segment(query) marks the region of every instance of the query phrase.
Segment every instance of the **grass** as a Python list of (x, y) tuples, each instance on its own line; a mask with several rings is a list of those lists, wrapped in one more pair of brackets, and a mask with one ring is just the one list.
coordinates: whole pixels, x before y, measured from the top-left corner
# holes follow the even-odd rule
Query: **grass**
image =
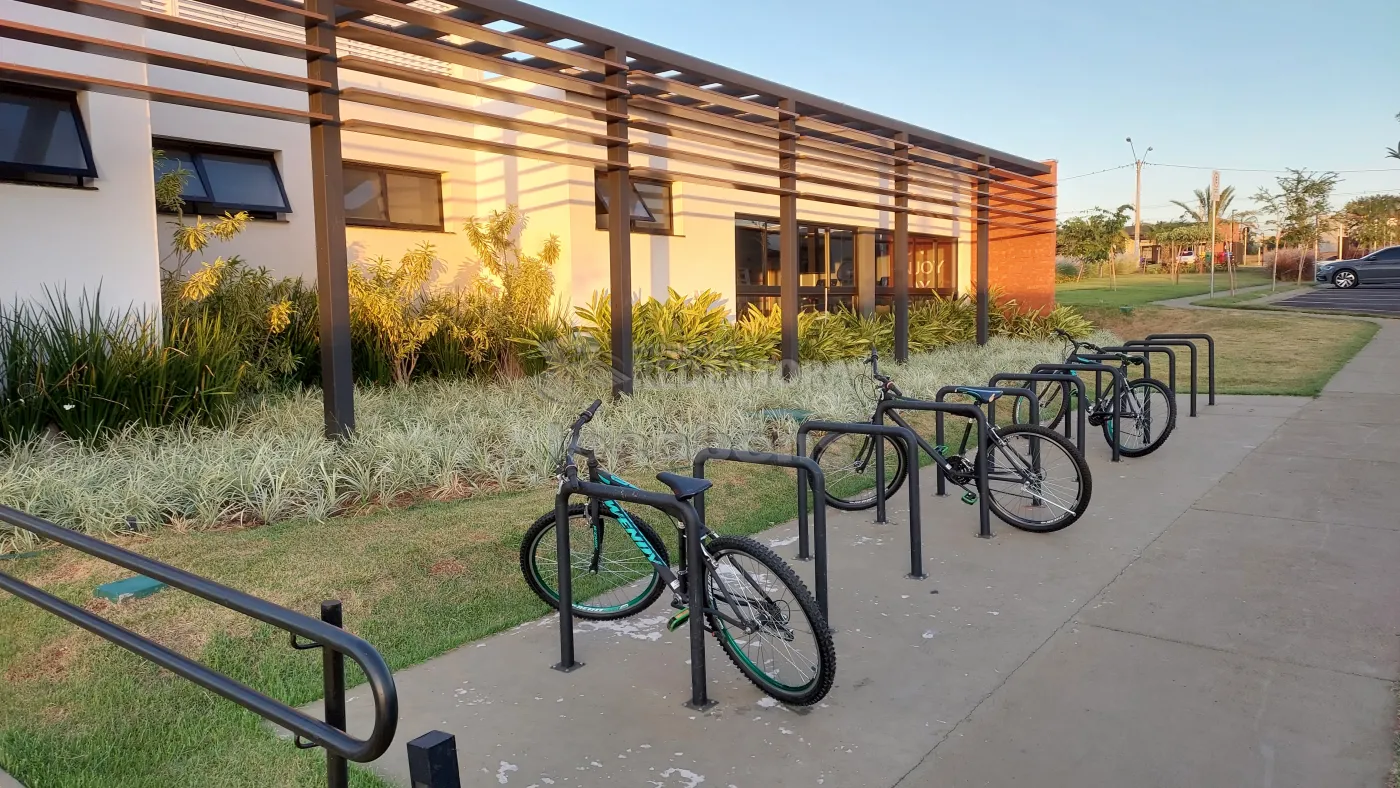
[[(1210, 293), (1210, 274), (1181, 274), (1179, 283), (1173, 283), (1170, 275), (1154, 274), (1134, 274), (1118, 276), (1116, 289), (1109, 289), (1109, 280), (1105, 278), (1074, 282), (1059, 283), (1056, 287), (1057, 304), (1079, 307), (1136, 307), (1156, 301)], [(1237, 269), (1237, 283), (1240, 288), (1270, 283), (1267, 270)], [(1222, 272), (1216, 272), (1216, 291), (1228, 290), (1228, 276)]]
[[(457, 646), (541, 616), (548, 610), (520, 579), (517, 556), (522, 534), (535, 518), (552, 510), (552, 489), (540, 489), (451, 503), (432, 503), (325, 522), (293, 521), (254, 529), (172, 532), (122, 541), (134, 550), (313, 615), (321, 599), (343, 599), (347, 628), (376, 645), (394, 670), (421, 662)], [(0, 697), (0, 766), (27, 785), (116, 788), (153, 786), (324, 786), (323, 753), (299, 750), (276, 738), (252, 715), (10, 596), (0, 601), (0, 671), (7, 689)], [(7, 562), (5, 570), (173, 648), (293, 705), (320, 698), (320, 654), (288, 649), (285, 634), (226, 612), (193, 596), (171, 590), (117, 606), (93, 601), (92, 589), (125, 573), (70, 551), (54, 551), (37, 558)], [(786, 471), (714, 462), (710, 473), (719, 492), (709, 499), (709, 518), (726, 534), (750, 534), (793, 517), (793, 479)], [(645, 515), (668, 540), (675, 556), (674, 531), (660, 513)], [(366, 770), (358, 770), (352, 783), (362, 788), (387, 785)], [(655, 490), (649, 475), (631, 479)]]
[[(1316, 396), (1336, 372), (1369, 342), (1379, 328), (1374, 322), (1329, 319), (1260, 312), (1246, 312), (1231, 310), (1195, 310), (1148, 306), (1123, 314), (1119, 309), (1089, 308), (1081, 310), (1097, 325), (1122, 337), (1143, 337), (1153, 333), (1209, 333), (1215, 338), (1217, 347), (1217, 393)], [(1184, 348), (1178, 352), (1179, 386), (1184, 390), (1189, 360)], [(1206, 389), (1206, 363), (1202, 354), (1198, 371), (1198, 387), (1203, 394)], [(1154, 366), (1154, 376), (1164, 378), (1167, 372)]]

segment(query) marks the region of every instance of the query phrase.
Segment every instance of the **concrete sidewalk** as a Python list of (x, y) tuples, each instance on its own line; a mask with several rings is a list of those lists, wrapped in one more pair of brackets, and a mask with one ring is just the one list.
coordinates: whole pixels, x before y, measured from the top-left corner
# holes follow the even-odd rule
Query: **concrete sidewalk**
[[(907, 525), (899, 502), (888, 525), (834, 512), (831, 521), (832, 619), (837, 631), (838, 684), (822, 705), (797, 711), (773, 703), (740, 676), (712, 641), (706, 644), (714, 710), (701, 715), (680, 705), (689, 693), (686, 635), (667, 633), (664, 605), (622, 623), (579, 622), (578, 649), (586, 667), (567, 676), (548, 669), (557, 658), (556, 618), (535, 622), (396, 674), (403, 712), (398, 742), (374, 767), (406, 786), (405, 742), (434, 728), (456, 734), (464, 785), (785, 786), (1319, 786), (1378, 785), (1389, 762), (1397, 652), (1400, 533), (1392, 513), (1400, 502), (1395, 450), (1385, 436), (1400, 429), (1400, 400), (1358, 369), (1381, 369), (1394, 381), (1396, 337), (1383, 333), (1339, 378), (1356, 391), (1329, 391), (1323, 398), (1225, 397), (1192, 420), (1182, 411), (1177, 434), (1155, 455), (1114, 465), (1097, 430), (1089, 443), (1095, 490), (1092, 508), (1076, 525), (1052, 536), (1019, 532), (994, 520), (995, 540), (977, 540), (975, 511), (951, 498), (926, 497), (924, 541), (928, 581), (908, 581)], [(759, 535), (790, 559), (796, 535), (789, 524)], [(351, 700), (351, 729), (364, 733), (370, 704), (362, 697)], [(794, 564), (810, 583), (810, 564)]]

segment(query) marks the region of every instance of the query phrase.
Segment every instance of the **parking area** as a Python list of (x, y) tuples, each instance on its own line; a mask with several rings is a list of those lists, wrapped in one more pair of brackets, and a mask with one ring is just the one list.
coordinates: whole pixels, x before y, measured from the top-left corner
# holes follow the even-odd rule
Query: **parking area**
[(1375, 286), (1344, 290), (1325, 286), (1309, 290), (1299, 295), (1277, 301), (1275, 306), (1314, 310), (1331, 310), (1392, 315), (1400, 315), (1400, 286)]

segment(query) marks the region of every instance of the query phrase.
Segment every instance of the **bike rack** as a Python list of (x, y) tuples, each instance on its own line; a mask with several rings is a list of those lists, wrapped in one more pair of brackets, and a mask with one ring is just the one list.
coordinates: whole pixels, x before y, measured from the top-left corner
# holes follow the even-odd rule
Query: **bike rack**
[(1175, 395), (1176, 391), (1176, 361), (1175, 352), (1170, 348), (1160, 344), (1144, 344), (1107, 347), (1101, 348), (1106, 352), (1119, 352), (1137, 355), (1144, 360), (1144, 377), (1151, 377), (1151, 353), (1157, 353), (1166, 354), (1168, 363), (1168, 379), (1167, 384), (1170, 391)]
[[(1119, 368), (1123, 371), (1125, 381), (1127, 374), (1127, 362), (1121, 358), (1121, 354), (1107, 353), (1077, 353), (1073, 357), (1085, 363), (1099, 363), (1106, 364), (1111, 361), (1117, 361), (1122, 362)], [(1142, 354), (1135, 354), (1130, 358), (1141, 360), (1145, 376), (1150, 376), (1150, 367), (1146, 356)], [(1095, 396), (1096, 400), (1102, 396), (1102, 385), (1101, 374), (1096, 372)]]
[[(988, 386), (997, 386), (1001, 381), (1046, 382), (1061, 382), (1064, 401), (1068, 404), (1071, 385), (1075, 388), (1079, 395), (1076, 410), (1078, 414), (1078, 447), (1082, 455), (1085, 451), (1085, 437), (1087, 429), (1086, 414), (1088, 402), (1086, 384), (1076, 376), (1068, 374), (1040, 373), (998, 373), (989, 379)], [(1066, 415), (1064, 433), (1066, 438), (1075, 438), (1071, 425), (1072, 420)]]
[[(1032, 417), (1038, 424), (1039, 418), (1039, 405), (1038, 396), (1030, 389), (1014, 387), (1006, 387), (1002, 389), (1013, 396), (1027, 399), (1031, 407)], [(934, 402), (946, 402), (947, 396), (956, 394), (970, 397), (960, 390), (967, 386), (942, 386), (936, 391)], [(945, 440), (944, 413), (940, 412), (936, 414), (935, 445), (943, 445)], [(936, 479), (936, 496), (946, 496), (946, 476), (940, 469)], [(994, 427), (996, 423), (995, 402), (989, 402), (986, 409), (988, 423)], [(968, 404), (980, 407), (975, 403), (949, 403), (952, 404)]]
[[(909, 475), (909, 490), (910, 573), (906, 576), (912, 579), (923, 579), (928, 576), (923, 571), (921, 543), (922, 526), (917, 466), (919, 447), (914, 433), (906, 428), (875, 423), (819, 421), (808, 421), (799, 426), (796, 436), (796, 450), (799, 456), (806, 457), (807, 435), (813, 431), (831, 433), (860, 434), (893, 438), (903, 445), (906, 466), (915, 469)], [(876, 464), (876, 523), (888, 523), (885, 496), (885, 467), (883, 450), (874, 451)], [(798, 474), (798, 502), (806, 501), (805, 475)], [(806, 519), (799, 516), (799, 540), (805, 540)], [(819, 506), (824, 509), (826, 505), (824, 495), (820, 500)], [(824, 564), (826, 559), (819, 548), (819, 560)]]
[(685, 563), (689, 570), (686, 580), (689, 609), (689, 628), (691, 655), (691, 699), (684, 705), (697, 710), (707, 709), (715, 703), (708, 698), (705, 663), (704, 592), (706, 585), (706, 566), (701, 548), (703, 523), (694, 507), (678, 500), (674, 495), (594, 483), (577, 479), (567, 479), (560, 485), (555, 504), (555, 523), (559, 578), (560, 662), (552, 667), (563, 672), (571, 672), (584, 665), (574, 659), (572, 567), (568, 522), (569, 499), (575, 494), (594, 500), (615, 500), (655, 508), (679, 520), (683, 525)]
[[(1192, 418), (1197, 416), (1197, 396), (1198, 390), (1197, 379), (1197, 359), (1198, 349), (1195, 343), (1185, 340), (1154, 340), (1150, 342), (1143, 340), (1130, 340), (1125, 342), (1123, 346), (1140, 349), (1160, 346), (1164, 347), (1169, 346), (1184, 347), (1190, 351), (1189, 370), (1189, 414)], [(1173, 393), (1177, 392), (1174, 385)]]
[[(291, 646), (299, 650), (322, 648), (325, 722), (312, 717), (200, 663), (0, 571), (0, 588), (250, 711), (294, 734), (297, 748), (323, 747), (326, 751), (328, 788), (345, 788), (348, 784), (348, 761), (367, 762), (375, 760), (391, 746), (398, 722), (398, 698), (393, 676), (380, 654), (367, 642), (342, 630), (342, 605), (337, 599), (321, 603), (321, 621), (149, 558), (8, 507), (0, 506), (0, 521), (194, 595), (291, 633)], [(354, 659), (365, 675), (374, 704), (374, 725), (368, 737), (362, 740), (346, 734), (344, 656)]]
[[(718, 448), (707, 448), (698, 452), (693, 460), (692, 475), (696, 478), (705, 478), (705, 465), (712, 460), (719, 460), (796, 469), (800, 480), (809, 480), (815, 499), (813, 519), (815, 547), (815, 582), (818, 607), (829, 625), (828, 600), (828, 576), (825, 489), (824, 475), (819, 465), (809, 457)], [(798, 483), (799, 560), (809, 560), (807, 537), (808, 506), (805, 483)], [(701, 521), (705, 521), (705, 492), (693, 498), (693, 504)]]
[[(988, 424), (986, 414), (976, 405), (901, 398), (896, 400), (881, 402), (876, 406), (875, 421), (883, 425), (884, 414), (889, 411), (916, 410), (938, 413), (951, 413), (975, 420), (978, 426), (977, 439), (978, 456), (986, 456)], [(977, 477), (979, 520), (978, 537), (991, 539), (990, 516), (987, 476), (987, 463), (983, 462)], [(938, 479), (941, 483), (943, 479), (942, 469), (938, 467)], [(913, 465), (910, 472), (911, 478), (919, 466)], [(917, 460), (918, 447), (916, 442), (914, 454)]]
[[(1170, 334), (1153, 334), (1146, 337), (1142, 340), (1126, 342), (1125, 345), (1135, 345), (1142, 342), (1165, 345), (1179, 345), (1185, 343), (1191, 348), (1192, 358), (1192, 391), (1196, 389), (1195, 362), (1198, 348), (1191, 340), (1204, 340), (1207, 344), (1208, 396), (1208, 405), (1215, 405), (1215, 341), (1211, 335), (1202, 333), (1174, 333)], [(1191, 412), (1192, 417), (1196, 415), (1195, 401), (1193, 396)]]
[[(1104, 364), (1052, 364), (1046, 363), (1036, 365), (1032, 368), (1031, 373), (1053, 372), (1093, 371), (1097, 375), (1106, 372), (1113, 377), (1117, 386), (1115, 392), (1123, 392), (1127, 386), (1126, 376), (1122, 369)], [(1111, 449), (1111, 462), (1121, 462), (1121, 431), (1118, 424), (1117, 406), (1111, 417), (1113, 428), (1113, 440), (1110, 445)]]

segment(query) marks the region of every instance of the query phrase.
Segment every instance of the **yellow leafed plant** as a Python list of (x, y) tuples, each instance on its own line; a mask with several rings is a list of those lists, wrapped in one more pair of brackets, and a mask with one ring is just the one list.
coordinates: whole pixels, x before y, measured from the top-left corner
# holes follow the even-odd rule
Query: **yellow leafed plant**
[(424, 343), (437, 332), (444, 318), (442, 312), (430, 312), (427, 307), (431, 302), (427, 282), (436, 258), (434, 247), (425, 242), (410, 250), (396, 263), (381, 256), (350, 268), (349, 279), (353, 324), (370, 341), (375, 343), (391, 362), (393, 380), (405, 385), (411, 378)]

